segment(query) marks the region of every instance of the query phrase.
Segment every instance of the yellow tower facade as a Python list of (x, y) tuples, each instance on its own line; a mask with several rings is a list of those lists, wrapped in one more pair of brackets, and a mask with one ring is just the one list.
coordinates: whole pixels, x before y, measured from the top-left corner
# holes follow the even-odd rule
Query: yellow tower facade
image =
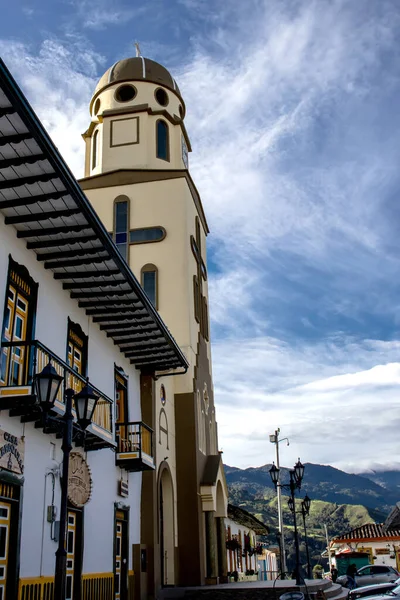
[[(206, 252), (206, 238), (209, 230), (199, 194), (189, 172), (188, 157), (191, 147), (184, 123), (186, 108), (178, 86), (169, 72), (161, 64), (140, 56), (118, 61), (100, 79), (90, 103), (91, 122), (83, 137), (86, 145), (85, 176), (80, 183), (124, 258), (144, 288), (186, 356), (190, 365), (187, 373), (161, 372), (154, 374), (150, 398), (142, 398), (142, 416), (155, 431), (156, 471), (142, 474), (142, 541), (150, 558), (146, 583), (138, 584), (138, 593), (153, 595), (161, 585), (193, 585), (226, 578), (223, 519), (226, 515), (227, 493), (221, 458), (218, 449), (211, 366), (208, 302), (208, 280)], [(149, 331), (143, 331), (143, 345), (157, 352), (157, 342)], [(136, 357), (126, 347), (126, 355), (135, 364)]]

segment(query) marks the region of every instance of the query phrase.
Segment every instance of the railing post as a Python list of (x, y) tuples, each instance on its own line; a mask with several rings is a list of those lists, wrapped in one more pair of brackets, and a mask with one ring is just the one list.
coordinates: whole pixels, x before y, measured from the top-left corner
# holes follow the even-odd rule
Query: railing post
[(25, 346), (24, 356), (23, 371), (23, 385), (28, 385), (29, 383), (29, 375), (31, 359), (31, 353), (33, 349), (33, 348), (32, 344), (28, 344), (30, 345)]
[(38, 347), (36, 343), (33, 347), (32, 370), (32, 382), (34, 377), (36, 375), (37, 369), (37, 359)]
[(11, 379), (12, 366), (13, 346), (9, 346), (8, 353), (9, 351), (9, 359), (8, 368), (7, 379), (7, 383), (6, 385), (10, 386), (12, 382)]

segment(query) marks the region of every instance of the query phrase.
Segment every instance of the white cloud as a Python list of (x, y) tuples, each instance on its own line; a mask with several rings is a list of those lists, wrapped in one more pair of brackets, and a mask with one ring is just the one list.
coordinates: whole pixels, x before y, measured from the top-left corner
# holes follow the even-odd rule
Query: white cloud
[(23, 13), (27, 18), (32, 18), (35, 13), (34, 9), (30, 7), (25, 6), (21, 9)]
[(358, 463), (360, 470), (377, 463), (391, 467), (400, 455), (400, 444), (396, 443), (400, 421), (398, 394), (400, 379), (400, 363), (391, 362), (398, 357), (399, 344), (371, 340), (358, 342), (348, 338), (344, 345), (336, 339), (294, 348), (277, 339), (261, 338), (254, 341), (247, 340), (220, 342), (214, 347), (216, 392), (218, 400), (218, 422), (220, 445), (224, 451), (224, 460), (229, 464), (241, 467), (256, 466), (274, 460), (274, 449), (267, 436), (280, 426), (282, 436), (290, 438), (290, 446), (282, 451), (282, 464), (290, 466), (300, 456), (304, 462), (315, 462), (332, 465), (352, 472)]
[[(381, 54), (394, 40), (395, 29), (370, 18), (355, 28), (354, 16), (342, 2), (297, 4), (296, 15), (275, 2), (252, 3), (240, 12), (240, 40), (224, 22), (225, 29), (213, 29), (206, 39), (198, 41), (193, 59), (176, 74), (188, 106), (187, 126), (193, 140), (192, 171), (201, 191), (214, 236), (227, 245), (226, 254), (254, 255), (255, 247), (263, 256), (269, 250), (290, 251), (317, 265), (332, 257), (330, 244), (341, 250), (336, 259), (343, 269), (346, 261), (341, 263), (343, 248), (360, 246), (369, 249), (379, 247), (378, 235), (372, 229), (370, 220), (380, 201), (370, 195), (378, 174), (388, 174), (393, 163), (372, 153), (359, 162), (330, 156), (335, 162), (334, 169), (326, 162), (316, 165), (308, 163), (316, 150), (305, 145), (315, 144), (315, 127), (323, 112), (338, 104), (332, 115), (340, 121), (337, 111), (340, 106), (356, 105), (369, 98), (370, 82), (363, 74), (380, 68)], [(223, 36), (225, 52), (217, 58), (208, 51), (207, 45)], [(342, 149), (337, 143), (330, 152), (338, 152)]]
[(149, 4), (143, 4), (137, 7), (127, 6), (124, 3), (113, 0), (97, 0), (95, 7), (90, 0), (76, 0), (74, 3), (80, 25), (87, 29), (98, 30), (104, 30), (111, 26), (124, 26), (128, 22), (146, 13), (150, 8)]
[[(174, 20), (177, 40), (184, 29), (191, 32), (186, 47), (165, 49), (165, 39), (146, 42), (149, 48), (176, 66), (173, 70), (187, 105), (187, 127), (192, 141), (191, 172), (201, 193), (212, 232), (208, 242), (218, 274), (209, 269), (210, 307), (214, 336), (214, 375), (220, 437), (227, 462), (241, 466), (261, 464), (273, 458), (267, 435), (279, 425), (292, 441), (283, 458), (288, 464), (300, 454), (304, 460), (340, 465), (385, 463), (400, 450), (392, 445), (399, 426), (397, 418), (399, 292), (398, 213), (395, 199), (398, 187), (399, 122), (396, 106), (399, 77), (395, 52), (400, 15), (395, 1), (370, 1), (361, 14), (357, 5), (342, 0), (281, 3), (277, 0), (228, 1), (178, 0), (181, 10)], [(98, 76), (115, 60), (97, 53), (85, 39), (70, 34), (67, 40), (46, 39), (38, 52), (20, 41), (0, 40), (3, 56), (76, 176), (82, 176), (84, 147), (80, 135), (89, 124), (88, 104)], [(120, 3), (100, 3), (95, 14), (86, 1), (76, 4), (85, 33), (132, 20), (137, 10)], [(139, 7), (142, 17), (151, 3)], [(118, 40), (127, 49), (131, 40)], [(159, 6), (158, 19), (167, 18)]]
[(0, 40), (0, 49), (4, 60), (64, 158), (77, 177), (83, 176), (84, 156), (84, 144), (81, 135), (90, 124), (89, 103), (97, 81), (96, 72), (105, 59), (79, 37), (69, 36), (67, 43), (54, 39), (45, 40), (36, 54), (31, 48), (21, 42), (10, 41), (5, 39)]

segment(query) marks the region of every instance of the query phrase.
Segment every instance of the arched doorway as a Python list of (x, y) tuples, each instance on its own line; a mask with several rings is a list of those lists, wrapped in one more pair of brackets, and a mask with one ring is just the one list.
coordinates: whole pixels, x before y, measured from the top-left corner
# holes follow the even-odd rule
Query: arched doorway
[(161, 576), (161, 583), (162, 587), (175, 585), (175, 554), (174, 525), (174, 507), (173, 484), (171, 475), (168, 464), (164, 463), (160, 466), (159, 485), (159, 540), (160, 554)]
[(226, 538), (226, 533), (224, 519), (226, 512), (226, 503), (224, 495), (222, 483), (219, 479), (217, 482), (216, 499), (216, 509), (215, 516), (216, 520), (217, 544), (217, 563), (218, 565), (217, 570), (219, 579), (221, 583), (227, 582), (227, 561)]

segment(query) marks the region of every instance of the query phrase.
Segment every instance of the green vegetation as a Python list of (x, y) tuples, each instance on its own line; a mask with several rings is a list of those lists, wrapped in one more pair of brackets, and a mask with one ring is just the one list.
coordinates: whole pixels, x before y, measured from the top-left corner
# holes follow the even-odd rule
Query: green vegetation
[[(332, 482), (330, 488), (327, 481), (314, 479), (311, 486), (307, 483), (307, 469), (303, 486), (312, 499), (310, 514), (306, 520), (311, 568), (320, 563), (327, 570), (327, 559), (321, 558), (321, 554), (326, 548), (326, 542), (324, 524), (328, 529), (328, 534), (330, 539), (363, 524), (384, 521), (387, 514), (383, 488), (382, 495), (368, 489), (369, 483), (366, 479), (355, 476), (355, 483), (348, 479), (353, 476), (345, 475), (346, 488), (342, 489), (339, 483)], [(268, 480), (268, 464), (258, 469), (241, 470), (228, 467), (227, 474), (230, 502), (245, 509), (270, 527), (270, 534), (263, 539), (272, 545), (277, 546), (278, 517), (276, 492)], [(293, 526), (293, 517), (287, 505), (287, 496), (282, 496), (284, 518), (285, 539), (289, 572), (293, 571), (295, 564), (295, 556)], [(330, 496), (353, 499), (373, 497), (373, 508), (367, 508), (361, 504), (339, 503), (325, 499)], [(299, 514), (298, 521), (301, 562), (306, 568), (306, 550), (302, 515)], [(327, 467), (330, 471), (327, 476), (335, 475), (337, 470)], [(318, 465), (320, 476), (324, 467)], [(359, 483), (360, 479), (362, 486), (361, 492), (357, 487)], [(297, 510), (301, 508), (299, 496)], [(338, 470), (340, 480), (342, 472)], [(305, 491), (299, 495), (304, 497)], [(309, 491), (312, 486), (313, 492)]]

